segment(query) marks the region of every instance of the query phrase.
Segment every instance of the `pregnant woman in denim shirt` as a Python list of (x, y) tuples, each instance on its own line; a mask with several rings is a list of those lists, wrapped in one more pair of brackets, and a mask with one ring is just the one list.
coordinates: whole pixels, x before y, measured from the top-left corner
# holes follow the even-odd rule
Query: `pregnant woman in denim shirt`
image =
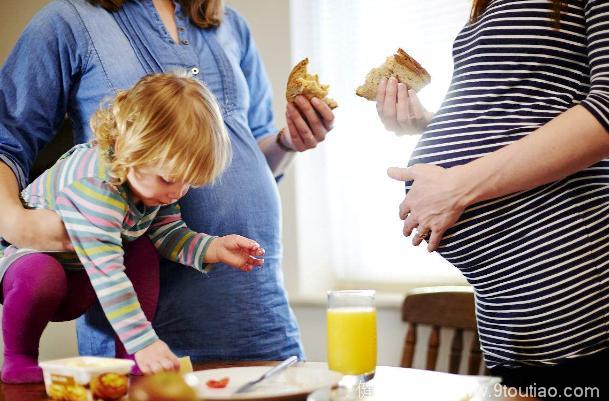
[[(26, 186), (30, 169), (38, 151), (51, 140), (67, 114), (73, 122), (75, 142), (80, 143), (90, 140), (89, 118), (101, 101), (119, 89), (129, 87), (145, 74), (184, 68), (205, 83), (218, 99), (233, 147), (233, 163), (215, 185), (190, 191), (180, 203), (185, 221), (194, 230), (216, 234), (237, 233), (257, 240), (267, 251), (264, 267), (246, 276), (220, 264), (207, 277), (162, 260), (159, 301), (153, 325), (159, 335), (177, 355), (190, 355), (194, 360), (251, 359), (281, 359), (290, 355), (302, 355), (297, 324), (287, 302), (281, 273), (280, 204), (276, 181), (291, 158), (289, 150), (302, 151), (315, 147), (332, 127), (333, 114), (325, 104), (315, 99), (311, 102), (301, 97), (286, 110), (288, 126), (278, 140), (271, 107), (271, 88), (248, 27), (243, 18), (219, 0), (193, 1), (146, 0), (142, 1), (119, 1), (56, 0), (39, 12), (27, 26), (0, 73), (0, 204), (4, 207), (0, 221), (0, 235), (17, 246), (39, 249), (65, 249), (69, 246), (60, 220), (50, 212), (24, 210), (19, 203), (18, 191)], [(104, 316), (94, 309), (78, 322), (79, 349), (82, 354), (114, 355), (114, 341)], [(54, 227), (54, 235), (42, 237), (36, 228)]]

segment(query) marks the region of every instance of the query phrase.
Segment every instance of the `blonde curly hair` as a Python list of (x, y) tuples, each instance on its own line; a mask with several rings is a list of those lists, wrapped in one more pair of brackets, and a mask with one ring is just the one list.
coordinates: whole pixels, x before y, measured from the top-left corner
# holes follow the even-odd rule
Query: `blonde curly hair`
[(231, 158), (230, 142), (219, 107), (212, 93), (198, 81), (185, 75), (175, 74), (154, 74), (143, 77), (131, 89), (120, 91), (110, 103), (96, 111), (90, 122), (98, 146), (104, 159), (108, 166), (109, 182), (115, 185), (121, 185), (125, 182), (129, 169), (146, 166), (158, 167), (173, 180), (197, 187), (213, 182), (225, 169)]

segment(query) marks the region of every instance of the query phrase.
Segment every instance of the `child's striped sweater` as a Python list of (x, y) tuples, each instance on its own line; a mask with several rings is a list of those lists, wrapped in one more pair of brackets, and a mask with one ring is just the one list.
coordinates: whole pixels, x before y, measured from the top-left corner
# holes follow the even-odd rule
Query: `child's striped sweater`
[[(76, 146), (59, 159), (57, 163), (38, 178), (22, 192), (22, 197), (31, 208), (55, 210), (62, 218), (75, 250), (75, 254), (53, 253), (66, 268), (85, 268), (105, 314), (128, 352), (132, 354), (153, 343), (158, 337), (145, 317), (130, 281), (124, 273), (122, 241), (132, 241), (145, 234), (149, 236), (163, 257), (203, 271), (205, 251), (214, 237), (192, 231), (183, 223), (178, 204), (152, 208), (135, 206), (126, 183), (118, 188), (108, 183), (105, 164), (99, 156), (97, 148), (90, 143)], [(0, 280), (12, 262), (21, 256), (37, 251), (19, 248), (0, 245)]]

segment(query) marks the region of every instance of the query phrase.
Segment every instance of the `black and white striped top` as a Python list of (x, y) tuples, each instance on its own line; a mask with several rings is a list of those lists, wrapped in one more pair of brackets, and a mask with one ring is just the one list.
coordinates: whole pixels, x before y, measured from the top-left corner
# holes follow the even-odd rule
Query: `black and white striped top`
[[(445, 234), (439, 253), (460, 269), (475, 289), (480, 339), (488, 366), (552, 365), (566, 359), (592, 354), (608, 347), (609, 279), (609, 160), (605, 160), (585, 170), (558, 182), (470, 207), (455, 226)], [(409, 163), (433, 163), (446, 167), (467, 163), (521, 138), (575, 105), (582, 104), (609, 130), (609, 0), (570, 0), (561, 15), (559, 30), (555, 29), (550, 0), (494, 0), (476, 23), (465, 27), (455, 40), (453, 51), (455, 65), (453, 79), (445, 100), (421, 138)]]

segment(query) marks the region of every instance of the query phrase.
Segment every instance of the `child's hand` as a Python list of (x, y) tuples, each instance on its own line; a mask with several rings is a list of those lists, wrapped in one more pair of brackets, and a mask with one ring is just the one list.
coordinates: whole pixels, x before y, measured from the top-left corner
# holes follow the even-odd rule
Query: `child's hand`
[(164, 342), (158, 339), (157, 341), (145, 348), (135, 353), (135, 358), (139, 368), (145, 375), (157, 373), (163, 371), (177, 371), (180, 365), (178, 359)]
[(228, 235), (222, 237), (214, 238), (208, 248), (205, 257), (205, 263), (212, 263), (221, 262), (239, 269), (243, 271), (250, 271), (256, 266), (261, 266), (265, 260), (259, 258), (265, 254), (265, 250), (256, 242), (247, 238), (237, 235)]

